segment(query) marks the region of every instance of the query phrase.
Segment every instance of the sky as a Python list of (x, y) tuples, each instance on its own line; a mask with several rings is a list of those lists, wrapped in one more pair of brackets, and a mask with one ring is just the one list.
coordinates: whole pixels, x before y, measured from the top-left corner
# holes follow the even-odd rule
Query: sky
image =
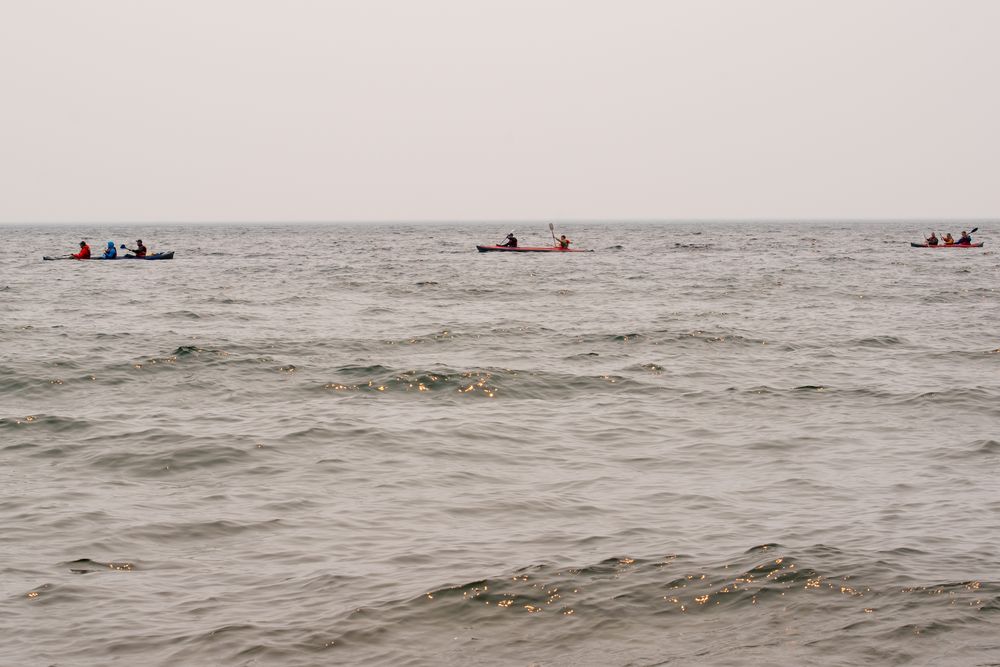
[(983, 219), (1000, 217), (1000, 41), (998, 0), (112, 0), (0, 0), (0, 222), (343, 221), (874, 219)]

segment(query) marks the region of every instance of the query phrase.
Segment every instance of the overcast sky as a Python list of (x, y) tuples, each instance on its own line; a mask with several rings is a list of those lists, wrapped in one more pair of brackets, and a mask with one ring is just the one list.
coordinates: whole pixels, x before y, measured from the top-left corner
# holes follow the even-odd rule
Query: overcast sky
[(0, 221), (277, 221), (964, 218), (1000, 217), (1000, 0), (842, 0), (2, 0), (0, 9)]

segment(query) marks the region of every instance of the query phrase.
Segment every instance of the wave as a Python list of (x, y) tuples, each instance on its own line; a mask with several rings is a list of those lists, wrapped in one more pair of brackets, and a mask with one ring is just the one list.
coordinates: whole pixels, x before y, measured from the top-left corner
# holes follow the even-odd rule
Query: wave
[(722, 330), (693, 330), (681, 331), (665, 329), (649, 331), (630, 331), (619, 333), (587, 333), (576, 336), (574, 342), (588, 344), (607, 343), (632, 344), (665, 345), (677, 343), (701, 343), (731, 345), (739, 347), (763, 345), (768, 344), (765, 339), (743, 335), (735, 332)]
[(140, 569), (136, 563), (131, 561), (125, 561), (103, 562), (95, 561), (88, 558), (84, 558), (62, 563), (60, 565), (67, 568), (71, 573), (78, 574), (88, 574), (98, 572), (131, 572)]
[[(44, 432), (57, 434), (71, 432), (81, 432), (97, 423), (92, 420), (39, 413), (20, 417), (14, 417), (0, 418), (0, 430), (7, 430), (16, 431), (27, 428)], [(16, 447), (34, 447), (34, 443), (25, 443), (18, 445), (8, 445), (5, 449)]]
[(854, 346), (865, 347), (888, 347), (907, 344), (905, 339), (889, 335), (877, 335), (853, 340), (850, 344)]
[(339, 392), (374, 394), (397, 393), (441, 393), (490, 398), (507, 395), (518, 398), (550, 398), (559, 394), (567, 395), (612, 392), (640, 385), (636, 382), (620, 375), (583, 375), (499, 368), (460, 370), (445, 368), (422, 370), (395, 370), (379, 365), (367, 366), (349, 366), (338, 369), (339, 378), (323, 385), (323, 389)]
[[(965, 629), (971, 614), (988, 611), (1000, 601), (1000, 583), (973, 580), (934, 582), (901, 581), (893, 569), (897, 559), (921, 556), (896, 551), (858, 557), (822, 544), (793, 550), (778, 544), (763, 544), (721, 561), (704, 561), (692, 555), (676, 554), (646, 558), (619, 555), (588, 564), (546, 563), (522, 567), (494, 576), (438, 586), (413, 597), (383, 601), (348, 612), (336, 625), (332, 655), (347, 660), (377, 646), (402, 648), (406, 634), (440, 631), (451, 636), (466, 627), (483, 640), (478, 650), (496, 650), (500, 644), (487, 641), (488, 636), (513, 636), (539, 660), (563, 658), (568, 647), (591, 644), (587, 637), (609, 633), (627, 636), (666, 631), (676, 640), (689, 627), (703, 639), (709, 627), (726, 628), (734, 646), (700, 645), (701, 662), (717, 660), (731, 649), (746, 657), (747, 649), (771, 634), (769, 627), (776, 622), (793, 632), (813, 664), (828, 652), (807, 648), (836, 634), (837, 641), (851, 643), (840, 631), (844, 625), (875, 619), (889, 634), (907, 626), (908, 618), (920, 618), (919, 627), (937, 627), (942, 633)], [(872, 637), (855, 635), (851, 649), (865, 651), (885, 645), (877, 632)], [(666, 650), (675, 656), (685, 648), (668, 641)], [(764, 654), (776, 657), (786, 650), (776, 646)], [(989, 626), (985, 615), (971, 625)]]
[[(759, 385), (748, 387), (729, 386), (726, 390), (748, 398), (758, 396), (764, 398), (807, 398), (811, 397), (815, 400), (844, 400), (862, 405), (875, 401), (884, 406), (907, 406), (930, 409), (957, 406), (984, 411), (992, 414), (1000, 410), (996, 405), (1000, 395), (1000, 389), (988, 386), (964, 387), (934, 391), (897, 391), (859, 387), (840, 387), (818, 384), (808, 384), (789, 387), (777, 387), (769, 385)], [(944, 423), (948, 421), (948, 417), (940, 417), (940, 421)]]
[(964, 460), (975, 461), (983, 459), (991, 460), (1000, 458), (1000, 441), (993, 439), (979, 439), (974, 441), (939, 448), (931, 454), (932, 458), (951, 460)]
[[(196, 438), (160, 429), (150, 429), (142, 432), (113, 435), (103, 435), (94, 439), (104, 445), (101, 453), (89, 456), (85, 460), (88, 465), (104, 470), (124, 472), (141, 477), (162, 477), (222, 467), (242, 468), (252, 455), (249, 450), (216, 443), (218, 438), (212, 437)], [(153, 450), (158, 445), (161, 449)]]

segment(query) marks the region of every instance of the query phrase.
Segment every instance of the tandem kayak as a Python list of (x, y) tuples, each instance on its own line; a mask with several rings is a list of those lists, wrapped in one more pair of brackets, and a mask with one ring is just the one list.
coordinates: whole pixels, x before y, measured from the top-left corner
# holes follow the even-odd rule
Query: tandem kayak
[(479, 252), (553, 252), (557, 253), (578, 252), (593, 252), (593, 250), (575, 249), (569, 248), (565, 249), (560, 247), (512, 247), (492, 245), (477, 245), (476, 247)]
[(984, 243), (983, 242), (968, 244), (953, 244), (949, 245), (943, 244), (935, 245), (931, 245), (924, 243), (923, 244), (911, 242), (911, 247), (922, 248), (979, 248), (983, 247)]
[[(101, 256), (95, 256), (86, 259), (91, 260), (100, 260), (104, 261), (123, 260), (168, 260), (174, 258), (174, 251), (162, 252), (147, 255), (143, 257), (138, 257), (131, 255), (118, 256), (110, 259), (106, 259)], [(69, 256), (44, 256), (42, 260), (75, 260), (76, 258)]]

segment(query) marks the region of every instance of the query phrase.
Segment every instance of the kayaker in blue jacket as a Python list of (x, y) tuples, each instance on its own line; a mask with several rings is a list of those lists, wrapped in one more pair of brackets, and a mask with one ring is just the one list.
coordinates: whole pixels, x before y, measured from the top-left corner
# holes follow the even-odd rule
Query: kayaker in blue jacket
[(117, 251), (115, 245), (113, 241), (108, 241), (107, 246), (103, 254), (103, 259), (115, 259), (117, 256)]
[(518, 240), (514, 235), (514, 231), (511, 231), (507, 236), (504, 243), (501, 244), (497, 247), (512, 247), (516, 248), (518, 244)]
[(967, 231), (963, 230), (960, 239), (956, 242), (960, 245), (968, 245), (972, 243), (972, 237)]

